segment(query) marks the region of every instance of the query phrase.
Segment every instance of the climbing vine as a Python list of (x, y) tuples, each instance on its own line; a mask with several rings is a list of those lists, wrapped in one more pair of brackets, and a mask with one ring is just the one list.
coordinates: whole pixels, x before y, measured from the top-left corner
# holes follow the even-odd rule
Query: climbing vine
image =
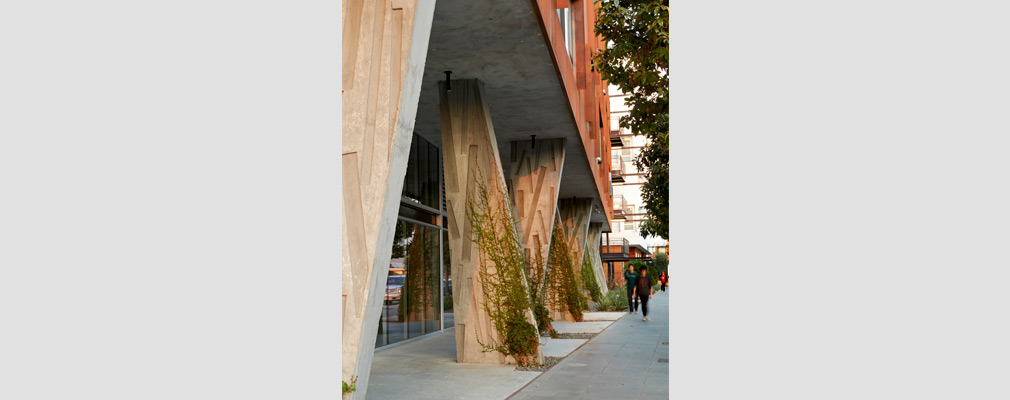
[(545, 283), (548, 277), (549, 271), (543, 256), (543, 247), (538, 238), (536, 248), (533, 252), (532, 260), (530, 260), (530, 296), (532, 305), (532, 309), (539, 329), (548, 333), (553, 337), (557, 335), (551, 324), (553, 322), (546, 304), (546, 297), (547, 287)]
[(547, 301), (553, 308), (569, 312), (575, 321), (583, 321), (582, 311), (588, 309), (587, 299), (581, 292), (579, 285), (579, 279), (575, 276), (574, 267), (569, 245), (562, 230), (560, 218), (556, 218), (548, 263), (548, 288)]
[(522, 253), (512, 212), (503, 192), (496, 190), (494, 204), (483, 179), (477, 178), (477, 196), (468, 200), (467, 217), (473, 233), (473, 241), (479, 246), (479, 280), (485, 296), (482, 305), (487, 312), (498, 335), (491, 344), (478, 341), (486, 352), (495, 351), (514, 358), (520, 366), (537, 364), (536, 356), (539, 344), (539, 333), (535, 325), (528, 320), (528, 312), (533, 305), (525, 284), (526, 260)]
[(592, 300), (598, 303), (602, 295), (601, 290), (596, 279), (594, 269), (588, 251), (586, 251), (584, 257), (581, 272), (582, 284), (588, 291)]
[(342, 381), (342, 394), (345, 394), (350, 393), (356, 391), (356, 383), (357, 377), (352, 377), (350, 384), (349, 385), (346, 381)]

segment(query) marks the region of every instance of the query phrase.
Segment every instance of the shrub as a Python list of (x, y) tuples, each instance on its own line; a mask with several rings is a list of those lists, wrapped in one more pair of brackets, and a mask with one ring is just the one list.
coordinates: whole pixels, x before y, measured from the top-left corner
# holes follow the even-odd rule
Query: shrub
[(625, 290), (611, 290), (604, 296), (600, 300), (597, 305), (598, 311), (619, 311), (627, 309), (628, 303), (627, 294)]

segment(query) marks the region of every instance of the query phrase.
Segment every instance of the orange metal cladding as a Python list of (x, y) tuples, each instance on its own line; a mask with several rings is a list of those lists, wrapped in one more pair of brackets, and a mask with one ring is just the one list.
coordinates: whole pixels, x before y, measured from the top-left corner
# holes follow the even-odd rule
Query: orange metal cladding
[[(613, 208), (610, 193), (611, 147), (609, 138), (610, 126), (609, 97), (604, 93), (608, 86), (593, 66), (591, 59), (593, 54), (603, 48), (606, 44), (593, 32), (597, 7), (591, 0), (579, 0), (571, 1), (571, 11), (573, 15), (574, 46), (574, 62), (570, 62), (561, 25), (557, 15), (557, 10), (569, 6), (569, 0), (531, 0), (535, 10), (552, 57), (557, 73), (568, 98), (572, 117), (579, 132), (589, 164), (596, 167), (595, 181), (608, 220), (613, 220)], [(596, 158), (601, 158), (601, 163), (597, 163)]]

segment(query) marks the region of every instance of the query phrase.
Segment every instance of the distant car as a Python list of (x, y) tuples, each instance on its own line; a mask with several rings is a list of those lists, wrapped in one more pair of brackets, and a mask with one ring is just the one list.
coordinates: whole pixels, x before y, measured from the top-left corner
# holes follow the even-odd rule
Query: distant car
[(387, 284), (385, 292), (385, 301), (388, 303), (399, 303), (402, 293), (402, 289), (405, 282), (405, 275), (390, 275), (387, 279)]

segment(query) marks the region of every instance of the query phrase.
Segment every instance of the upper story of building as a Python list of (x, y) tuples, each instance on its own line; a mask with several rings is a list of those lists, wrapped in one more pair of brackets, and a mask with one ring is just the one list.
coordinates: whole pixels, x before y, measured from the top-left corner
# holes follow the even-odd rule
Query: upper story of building
[(558, 198), (592, 198), (594, 203), (592, 222), (604, 223), (604, 231), (609, 232), (613, 209), (611, 179), (610, 104), (607, 85), (593, 67), (592, 54), (604, 46), (593, 31), (597, 6), (590, 0), (439, 0), (435, 4), (421, 82), (414, 131), (432, 143), (440, 145), (442, 117), (439, 104), (439, 83), (449, 79), (478, 79), (484, 86), (484, 93), (506, 177), (515, 143), (520, 141), (565, 138), (565, 155), (562, 180), (557, 193)]
[(612, 231), (609, 237), (629, 240), (632, 244), (639, 244), (650, 249), (669, 246), (666, 240), (653, 237), (647, 238), (640, 236), (639, 227), (646, 212), (641, 195), (641, 186), (645, 181), (646, 170), (637, 168), (634, 161), (643, 148), (650, 143), (646, 136), (634, 135), (629, 129), (620, 127), (619, 121), (622, 116), (629, 114), (629, 107), (623, 102), (627, 96), (616, 87), (611, 85), (608, 89), (608, 96), (611, 109), (610, 119), (611, 165), (611, 179), (613, 190), (613, 213), (611, 223)]

